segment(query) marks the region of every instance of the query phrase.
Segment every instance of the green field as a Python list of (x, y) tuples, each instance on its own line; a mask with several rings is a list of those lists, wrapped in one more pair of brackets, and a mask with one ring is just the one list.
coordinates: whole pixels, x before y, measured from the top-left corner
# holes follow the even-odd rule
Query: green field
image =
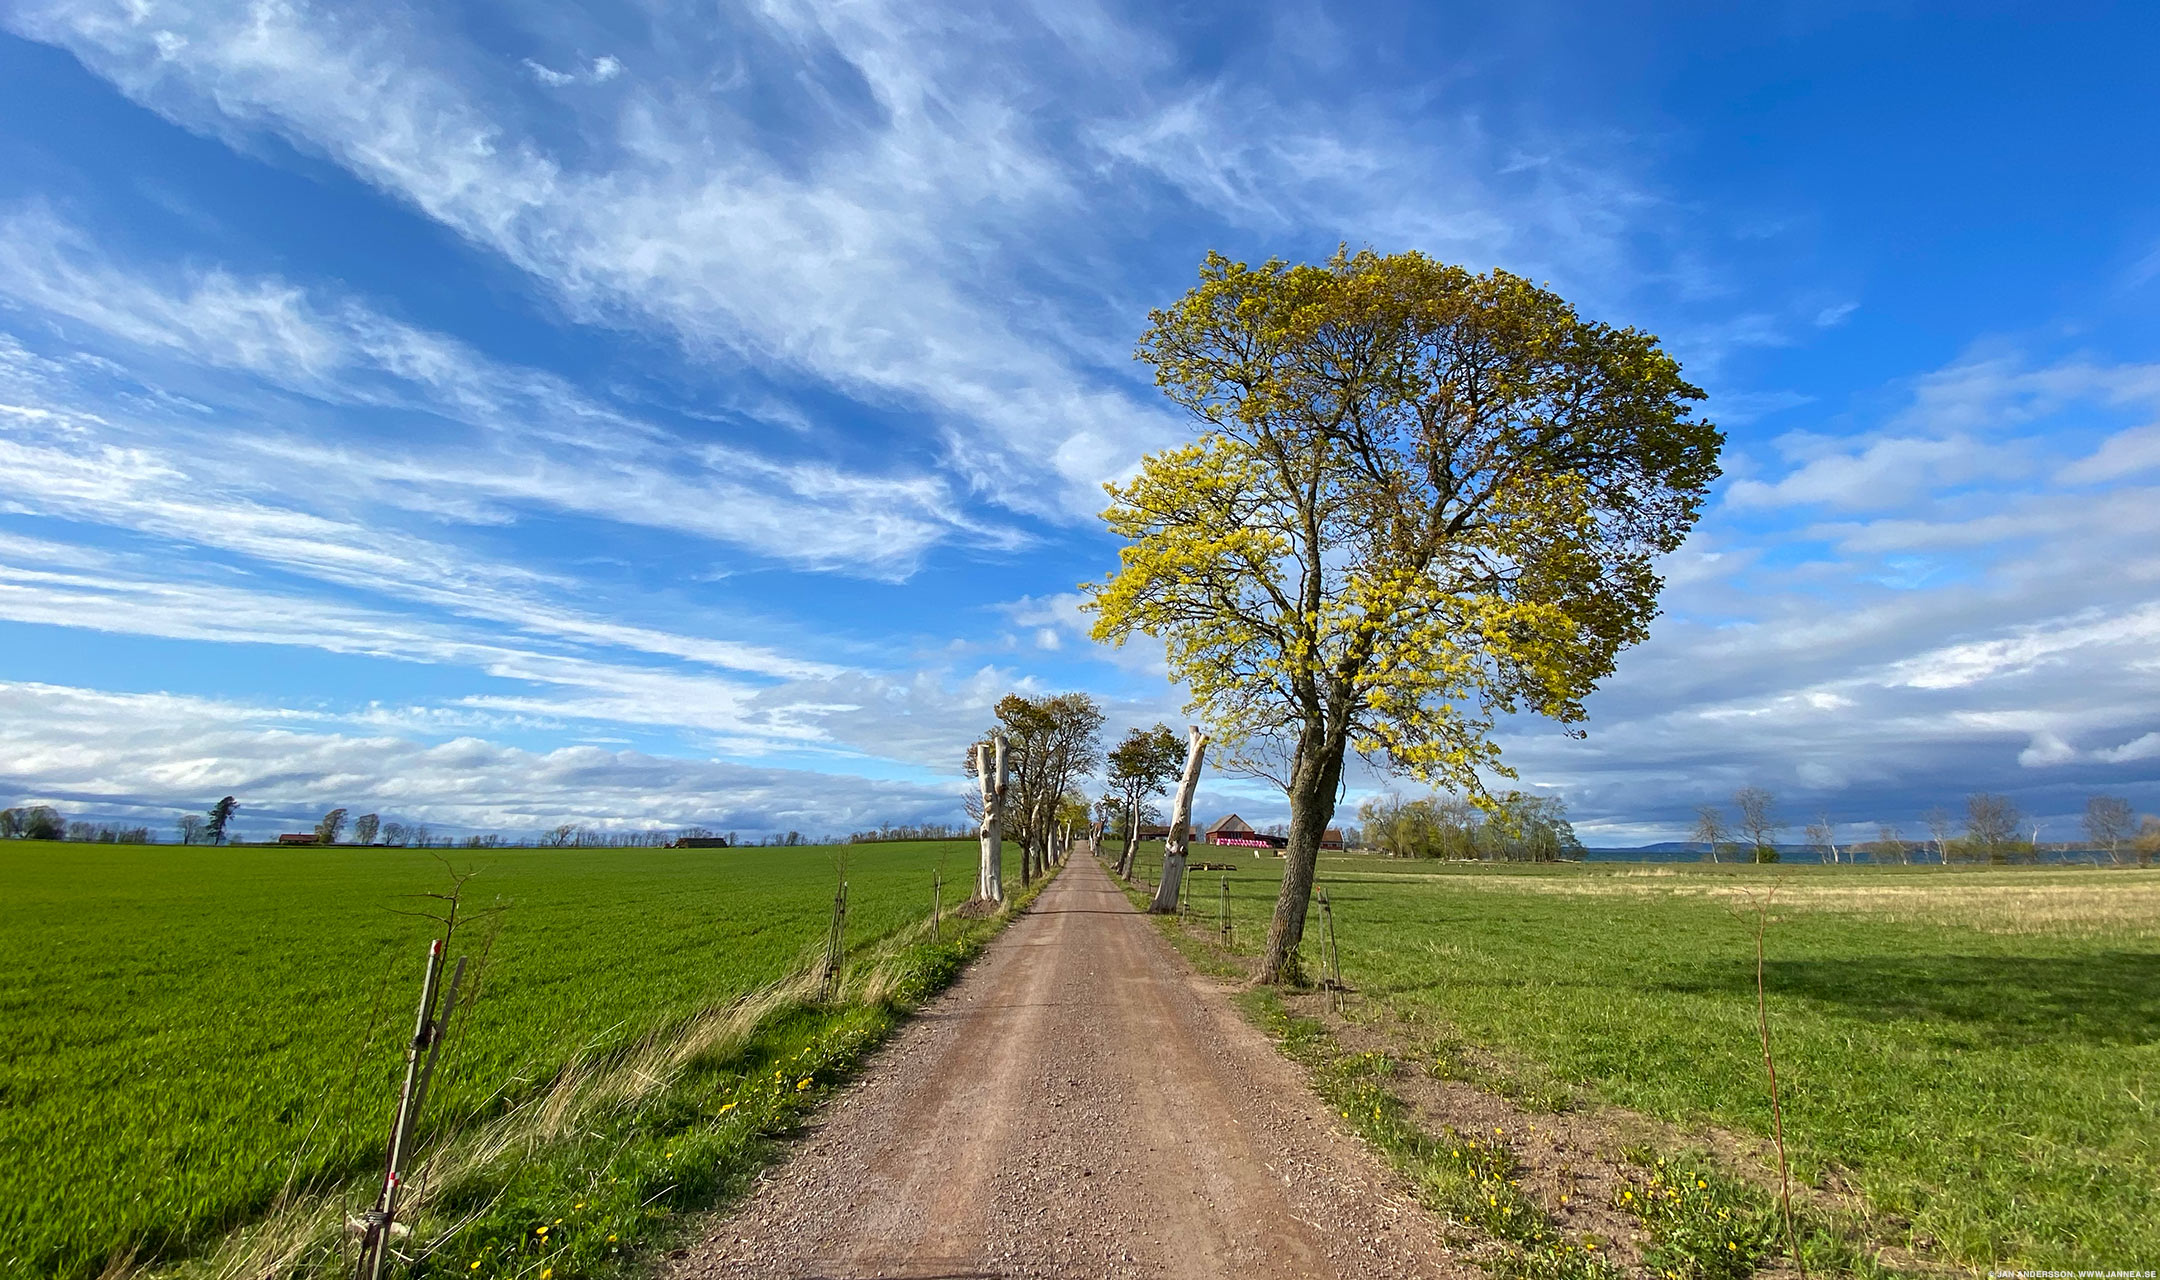
[[(2088, 868), (1792, 867), (1608, 864), (1508, 867), (1421, 863), (1348, 855), (1323, 858), (1319, 879), (1335, 905), (1344, 975), (1359, 1008), (1402, 1014), (1423, 1060), (1453, 1072), (1476, 1059), (1484, 1083), (1547, 1104), (1570, 1095), (1619, 1105), (1667, 1121), (1767, 1136), (1771, 1123), (1756, 1032), (1749, 895), (1779, 887), (1767, 935), (1767, 988), (1796, 1172), (1811, 1183), (1839, 1183), (1864, 1195), (1878, 1237), (1966, 1267), (2153, 1267), (2160, 1258), (2160, 873)], [(1237, 874), (1198, 873), (1188, 895), (1194, 914), (1211, 925), (1227, 879), (1240, 951), (1260, 943), (1282, 863), (1210, 850)], [(1137, 869), (1152, 877), (1159, 847)]]
[[(396, 913), (432, 905), (412, 895), (448, 888), (443, 862), (423, 851), (98, 846), (0, 842), (0, 982), (0, 1151), (0, 1275), (88, 1276), (131, 1251), (141, 1263), (187, 1255), (264, 1211), (284, 1188), (349, 1185), (377, 1166), (431, 922)], [(440, 1129), (501, 1115), (557, 1078), (567, 1063), (603, 1061), (799, 968), (827, 930), (837, 851), (816, 847), (721, 850), (446, 850), (456, 868), (478, 872), (465, 889), (466, 907), (506, 907), (468, 930), (464, 950), (485, 954), (480, 999), (453, 1037), (428, 1115)], [(846, 849), (851, 947), (916, 926), (929, 915), (933, 872), (943, 864), (948, 908), (973, 889), (974, 842), (861, 845)], [(1015, 883), (1017, 856), (1008, 848), (1008, 883)], [(789, 1052), (810, 1055), (806, 1031)]]

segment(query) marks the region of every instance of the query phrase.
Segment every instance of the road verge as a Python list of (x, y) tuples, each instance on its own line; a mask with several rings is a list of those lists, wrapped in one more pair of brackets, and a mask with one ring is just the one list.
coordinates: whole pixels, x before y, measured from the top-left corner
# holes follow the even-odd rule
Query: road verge
[[(408, 1193), (411, 1229), (397, 1241), (400, 1276), (561, 1280), (626, 1274), (682, 1238), (699, 1215), (736, 1199), (763, 1168), (784, 1156), (788, 1140), (914, 1012), (957, 979), (996, 935), (1029, 906), (1058, 872), (1054, 869), (990, 914), (948, 913), (935, 930), (929, 921), (850, 948), (827, 998), (821, 946), (782, 980), (695, 1015), (621, 1052), (577, 1061), (503, 1113), (433, 1136)], [(345, 1221), (366, 1190), (358, 1183), (339, 1191), (289, 1199), (204, 1254), (150, 1272), (117, 1259), (107, 1275), (152, 1280), (238, 1280), (242, 1277), (312, 1277), (342, 1274), (352, 1267)]]
[[(1379, 1155), (1446, 1224), (1452, 1241), (1494, 1277), (1594, 1280), (1633, 1276), (1711, 1280), (1802, 1274), (1785, 1254), (1774, 1199), (1774, 1173), (1736, 1136), (1711, 1130), (1693, 1134), (1617, 1108), (1593, 1105), (1463, 1044), (1439, 1055), (1417, 1053), (1407, 1028), (1356, 997), (1340, 1012), (1316, 991), (1244, 987), (1253, 969), (1249, 950), (1224, 943), (1206, 913), (1150, 917), (1192, 967), (1227, 984), (1240, 1011), (1294, 1062), (1342, 1124)], [(1795, 1204), (1806, 1274), (1873, 1278), (1963, 1274), (1868, 1237), (1860, 1214), (1820, 1193)], [(1147, 894), (1113, 876), (1136, 910), (1147, 911)]]

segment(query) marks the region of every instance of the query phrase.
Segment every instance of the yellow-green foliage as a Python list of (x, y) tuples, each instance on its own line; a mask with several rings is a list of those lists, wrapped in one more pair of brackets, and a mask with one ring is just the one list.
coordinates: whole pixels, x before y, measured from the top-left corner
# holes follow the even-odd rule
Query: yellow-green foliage
[(1721, 434), (1687, 405), (1701, 396), (1652, 336), (1581, 320), (1560, 297), (1500, 271), (1480, 276), (1411, 253), (1384, 257), (1367, 251), (1316, 265), (1251, 267), (1211, 254), (1195, 290), (1153, 318), (1139, 349), (1165, 392), (1203, 424), (1198, 441), (1149, 456), (1130, 483), (1111, 486), (1106, 521), (1128, 543), (1108, 580), (1090, 585), (1098, 638), (1120, 642), (1139, 631), (1165, 640), (1172, 677), (1185, 683), (1235, 761), (1256, 762), (1298, 739), (1301, 760), (1350, 747), (1382, 754), (1415, 775), (1476, 790), (1480, 771), (1500, 767), (1487, 735), (1494, 715), (1525, 708), (1570, 723), (1620, 648), (1644, 638), (1661, 585), (1652, 558), (1680, 545), (1717, 470)]

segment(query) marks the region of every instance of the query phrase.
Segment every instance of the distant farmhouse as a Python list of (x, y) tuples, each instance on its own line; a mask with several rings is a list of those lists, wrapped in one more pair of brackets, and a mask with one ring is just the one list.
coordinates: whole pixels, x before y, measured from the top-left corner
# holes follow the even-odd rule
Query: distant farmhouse
[(1251, 848), (1279, 848), (1287, 841), (1260, 834), (1235, 813), (1216, 820), (1205, 829), (1205, 842), (1216, 845)]
[(305, 833), (287, 833), (279, 835), (277, 843), (282, 846), (292, 845), (301, 846), (310, 846), (322, 843), (320, 835), (314, 832)]
[(729, 843), (726, 837), (686, 837), (679, 837), (670, 843), (668, 847), (677, 848), (728, 848)]
[[(1258, 832), (1236, 814), (1231, 814), (1217, 820), (1205, 828), (1204, 842), (1220, 846), (1278, 850), (1287, 847), (1287, 837)], [(1321, 849), (1339, 850), (1343, 848), (1343, 837), (1339, 828), (1329, 828), (1324, 831), (1320, 844)]]
[[(1210, 845), (1256, 849), (1281, 850), (1287, 846), (1287, 837), (1258, 832), (1236, 814), (1229, 814), (1204, 828), (1202, 842)], [(1169, 832), (1167, 825), (1145, 824), (1139, 828), (1139, 839), (1143, 842), (1167, 840)], [(1340, 850), (1344, 847), (1341, 829), (1330, 827), (1322, 834), (1321, 849)]]

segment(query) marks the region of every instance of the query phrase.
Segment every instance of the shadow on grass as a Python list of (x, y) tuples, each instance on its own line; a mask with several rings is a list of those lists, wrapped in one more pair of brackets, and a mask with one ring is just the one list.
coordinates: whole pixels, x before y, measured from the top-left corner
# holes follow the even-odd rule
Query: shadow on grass
[[(1912, 1021), (1956, 1024), (1959, 1030), (1997, 1044), (2077, 1043), (2115, 1046), (2148, 1043), (2160, 1035), (2160, 954), (2117, 950), (2072, 958), (2004, 955), (1870, 956), (1831, 960), (1771, 961), (1765, 967), (1765, 981), (1773, 997), (1797, 997), (1834, 1006), (1851, 1016), (1877, 1022)], [(1753, 967), (1737, 968), (1704, 979), (1666, 984), (1668, 990), (1753, 999)]]

